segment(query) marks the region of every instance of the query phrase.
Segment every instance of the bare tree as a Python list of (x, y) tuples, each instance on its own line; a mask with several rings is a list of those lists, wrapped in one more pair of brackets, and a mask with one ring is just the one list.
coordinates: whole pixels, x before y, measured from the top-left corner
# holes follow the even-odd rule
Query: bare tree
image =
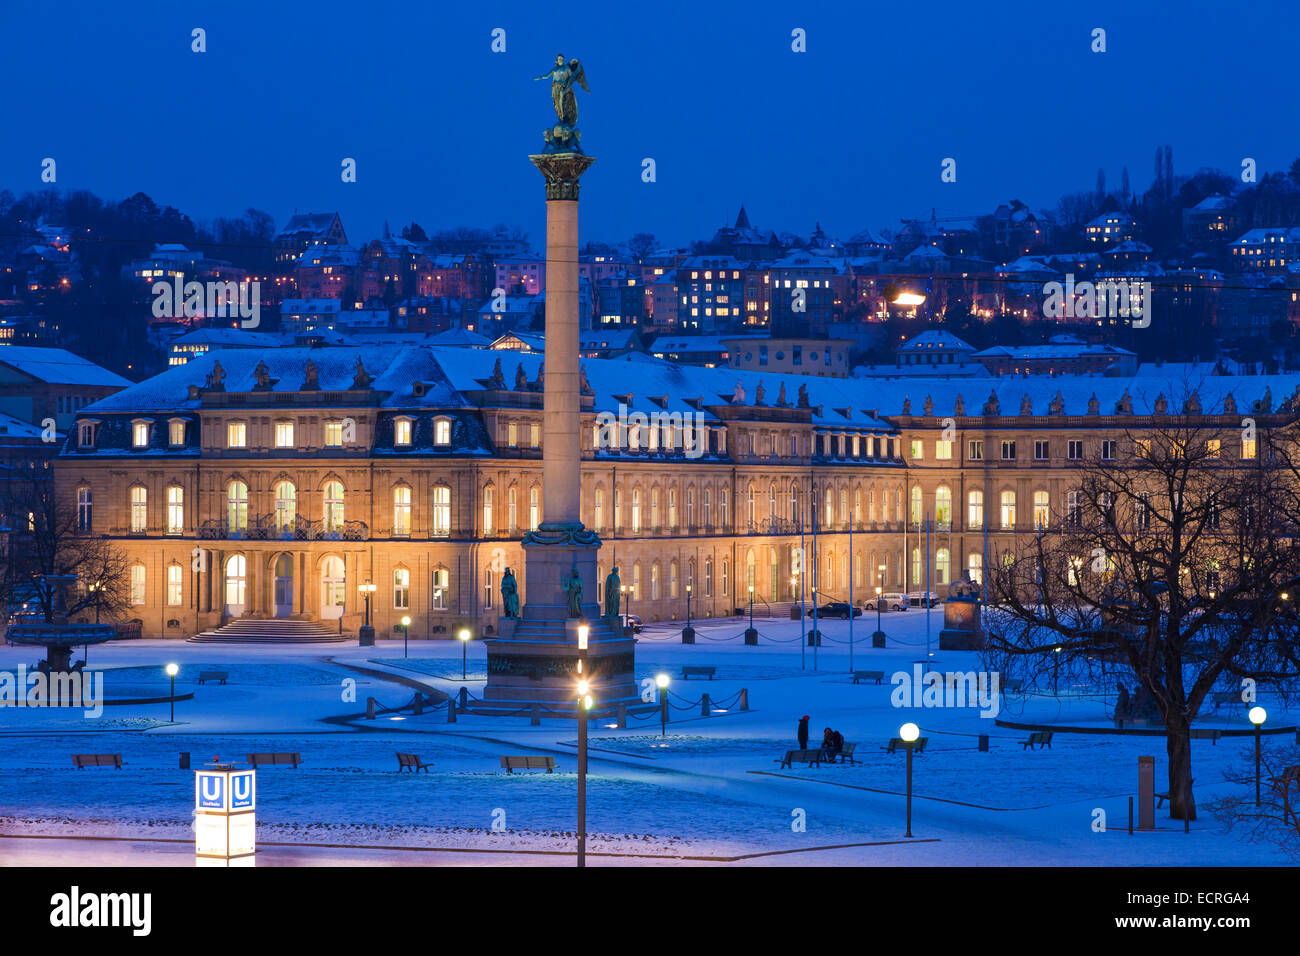
[(1171, 817), (1195, 819), (1189, 727), (1216, 683), (1240, 685), (1243, 677), (1284, 692), (1300, 671), (1290, 639), (1296, 631), (1292, 597), (1300, 580), (1300, 548), (1297, 544), (1298, 484), (1273, 449), (1281, 417), (1262, 415), (1250, 421), (1255, 444), (1248, 444), (1239, 415), (1201, 416), (1192, 394), (1183, 414), (1156, 415), (1147, 427), (1125, 432), (1113, 459), (1084, 464), (1063, 508), (1052, 513), (1045, 526), (1016, 549), (993, 558), (990, 580), (999, 605), (989, 611), (990, 651), (996, 665), (1038, 679), (1065, 676), (1107, 682), (1132, 680), (1162, 719), (1166, 730)]
[(76, 508), (57, 499), (54, 483), (41, 471), (28, 477), (13, 479), (6, 484), (3, 505), (9, 528), (7, 549), (1, 557), (5, 564), (3, 578), (9, 605), (24, 601), (37, 606), (48, 624), (54, 620), (57, 587), (47, 579), (55, 574), (76, 576), (78, 586), (67, 590), (67, 613), (71, 616), (88, 611), (111, 618), (130, 607), (130, 569), (128, 557), (107, 538), (93, 536), (88, 528), (81, 528)]

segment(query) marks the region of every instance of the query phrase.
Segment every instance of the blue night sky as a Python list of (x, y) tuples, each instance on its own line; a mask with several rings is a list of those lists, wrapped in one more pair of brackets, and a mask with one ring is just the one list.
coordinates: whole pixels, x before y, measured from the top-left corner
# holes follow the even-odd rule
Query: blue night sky
[[(808, 234), (816, 219), (833, 236), (897, 226), (902, 216), (982, 214), (1009, 198), (1051, 208), (1061, 193), (1093, 189), (1099, 166), (1116, 189), (1125, 163), (1139, 193), (1151, 184), (1153, 150), (1169, 142), (1180, 175), (1208, 165), (1234, 170), (1250, 155), (1263, 171), (1283, 169), (1299, 154), (1294, 75), (1300, 8), (1286, 3), (1025, 2), (651, 3), (214, 2), (4, 2), (0, 7), (0, 89), (5, 90), (8, 136), (0, 151), (0, 189), (38, 189), (42, 157), (58, 160), (58, 186), (119, 198), (140, 190), (201, 220), (257, 207), (282, 224), (293, 211), (339, 211), (354, 243), (415, 219), (427, 229), (506, 222), (543, 241), (543, 181), (526, 159), (552, 119), (548, 84), (531, 82), (559, 52), (582, 59), (593, 94), (578, 96), (584, 147), (599, 160), (584, 179), (584, 238), (618, 241), (644, 230), (673, 245), (708, 236), (745, 202), (756, 227)], [(340, 182), (340, 161), (349, 155), (358, 161), (358, 183)], [(1107, 28), (1108, 53), (1090, 53), (1090, 30)], [(190, 29), (206, 28), (208, 53), (190, 53)], [(940, 183), (940, 161), (957, 158), (958, 182)], [(808, 53), (791, 52), (791, 29), (806, 29)], [(490, 52), (490, 31), (507, 30), (507, 53)], [(656, 159), (658, 182), (641, 182), (642, 158)]]

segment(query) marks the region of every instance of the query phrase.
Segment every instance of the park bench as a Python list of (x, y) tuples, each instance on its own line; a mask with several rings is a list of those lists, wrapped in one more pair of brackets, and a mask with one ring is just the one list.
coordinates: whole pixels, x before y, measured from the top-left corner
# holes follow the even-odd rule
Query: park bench
[(1225, 704), (1242, 703), (1241, 698), (1241, 692), (1238, 690), (1229, 690), (1227, 691), (1218, 691), (1212, 692), (1212, 701), (1216, 710), (1221, 706)]
[(427, 773), (429, 768), (433, 764), (426, 764), (415, 754), (395, 752), (399, 763), (399, 773), (408, 769), (413, 773), (423, 770)]
[(301, 762), (300, 753), (247, 753), (247, 760), (253, 767), (277, 765), (290, 765), (297, 768)]
[(793, 768), (793, 762), (799, 762), (807, 763), (808, 767), (815, 765), (820, 766), (825, 755), (821, 749), (810, 750), (790, 750), (785, 752), (780, 764), (781, 768)]
[(123, 764), (121, 754), (77, 754), (71, 755), (76, 769), (83, 769), (87, 766), (112, 766), (120, 770)]
[(856, 747), (856, 743), (845, 741), (841, 750), (835, 755), (826, 754), (830, 762), (834, 763), (837, 756), (840, 763), (857, 764), (854, 754)]
[(1214, 728), (1193, 728), (1189, 730), (1190, 739), (1210, 739), (1215, 746), (1222, 735), (1222, 730)]
[(716, 667), (712, 666), (683, 666), (682, 671), (683, 680), (688, 679), (692, 676), (707, 676), (709, 680), (712, 680), (716, 671)]
[(1024, 749), (1051, 748), (1052, 744), (1052, 740), (1054, 732), (1050, 731), (1036, 731), (1031, 733), (1027, 739), (1021, 742)]
[(1288, 816), (1300, 827), (1300, 816), (1292, 809), (1290, 799), (1290, 789), (1293, 784), (1300, 788), (1300, 764), (1285, 767), (1280, 779), (1284, 805), (1283, 822), (1286, 823)]
[(878, 685), (882, 683), (884, 676), (884, 671), (876, 670), (855, 670), (853, 673), (853, 683), (857, 684), (864, 680), (871, 681)]
[(548, 773), (552, 773), (556, 766), (554, 757), (549, 755), (501, 755), (500, 760), (501, 766), (511, 774), (516, 769), (545, 769)]
[(201, 686), (210, 680), (219, 682), (220, 685), (225, 685), (229, 676), (227, 671), (213, 670), (201, 671), (198, 677), (198, 682)]
[(1013, 679), (1003, 682), (1002, 687), (1003, 691), (1007, 693), (1020, 693), (1022, 689), (1023, 683), (1020, 679)]
[[(899, 750), (906, 750), (908, 746), (907, 742), (898, 737), (893, 737), (890, 741), (888, 745), (885, 749), (887, 753), (894, 753)], [(918, 737), (911, 745), (912, 752), (919, 754), (923, 753), (928, 741), (928, 737)]]

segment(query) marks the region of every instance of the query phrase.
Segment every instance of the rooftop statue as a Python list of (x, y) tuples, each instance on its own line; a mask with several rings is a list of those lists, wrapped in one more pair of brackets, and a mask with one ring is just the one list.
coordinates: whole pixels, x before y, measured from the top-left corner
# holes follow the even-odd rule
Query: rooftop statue
[(535, 81), (550, 79), (552, 100), (558, 123), (544, 132), (548, 152), (581, 152), (580, 133), (577, 129), (577, 114), (575, 83), (586, 93), (590, 93), (583, 67), (576, 58), (565, 61), (563, 54), (557, 54), (553, 68), (548, 72), (536, 77)]

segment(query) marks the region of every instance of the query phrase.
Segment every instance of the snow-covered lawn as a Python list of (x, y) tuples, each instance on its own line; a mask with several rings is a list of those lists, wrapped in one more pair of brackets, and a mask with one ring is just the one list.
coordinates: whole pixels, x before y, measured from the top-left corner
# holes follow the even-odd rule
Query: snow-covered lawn
[[(800, 644), (800, 622), (759, 620), (760, 647), (743, 646), (744, 620), (697, 622), (698, 644), (683, 646), (676, 628), (649, 626), (638, 646), (638, 678), (669, 673), (674, 715), (664, 738), (655, 714), (618, 729), (608, 718), (592, 720), (588, 812), (591, 851), (628, 855), (592, 858), (592, 863), (729, 857), (793, 850), (808, 852), (749, 858), (750, 863), (812, 864), (1249, 865), (1287, 862), (1277, 848), (1226, 835), (1203, 808), (1210, 798), (1249, 786), (1227, 780), (1253, 745), (1247, 737), (1193, 742), (1194, 772), (1202, 816), (1187, 835), (1160, 810), (1156, 833), (1127, 835), (1127, 799), (1137, 791), (1137, 757), (1156, 757), (1158, 790), (1165, 781), (1164, 738), (1058, 733), (1050, 750), (1024, 750), (1025, 731), (1001, 727), (974, 708), (895, 708), (888, 677), (927, 657), (924, 612), (886, 615), (887, 648), (869, 648), (874, 616), (856, 621), (853, 668), (886, 671), (884, 684), (851, 682), (847, 621), (820, 622), (827, 641), (816, 653)], [(109, 696), (166, 694), (165, 663), (180, 664), (176, 690), (196, 695), (176, 704), (176, 723), (168, 722), (168, 704), (108, 706), (97, 720), (60, 708), (0, 708), (0, 833), (190, 838), (194, 774), (179, 768), (179, 753), (189, 751), (194, 769), (214, 758), (241, 760), (251, 751), (299, 751), (304, 766), (264, 768), (258, 773), (258, 839), (301, 844), (344, 844), (350, 860), (376, 846), (571, 851), (576, 820), (576, 729), (571, 721), (466, 716), (447, 724), (445, 710), (365, 721), (366, 696), (392, 707), (411, 698), (411, 687), (346, 667), (385, 671), (453, 694), (462, 684), (478, 695), (484, 683), (483, 646), (469, 645), (469, 680), (462, 680), (460, 642), (413, 642), (405, 660), (400, 640), (365, 648), (347, 645), (252, 647), (137, 640), (91, 648), (91, 666), (105, 671)], [(1105, 726), (1109, 702), (1100, 688), (1062, 687), (1062, 694), (1008, 695), (999, 716), (1015, 721)], [(795, 741), (796, 720), (809, 713), (813, 746), (829, 726), (857, 744), (858, 765), (779, 768), (778, 759)], [(884, 744), (909, 720), (920, 725), (929, 747), (914, 760), (914, 835), (932, 842), (904, 841), (905, 756), (885, 753)], [(499, 755), (525, 752), (555, 754), (558, 772), (502, 772)], [(937, 651), (941, 614), (930, 619), (936, 670), (978, 671), (978, 654)], [(121, 752), (126, 768), (75, 770), (69, 755), (78, 752)], [(748, 688), (750, 711), (700, 716), (700, 697), (725, 700)], [(430, 774), (397, 774), (395, 750), (414, 752), (435, 765)], [(0, 671), (35, 662), (33, 648), (0, 647)], [(1230, 706), (1211, 716), (1215, 726), (1246, 727), (1245, 715)], [(680, 679), (683, 664), (716, 666), (715, 679)], [(230, 671), (228, 685), (195, 683), (204, 668)], [(1266, 751), (1279, 755), (1295, 746), (1291, 735), (1266, 738)], [(188, 863), (173, 845), (151, 862)], [(1270, 726), (1293, 722), (1270, 701)], [(524, 863), (564, 862), (565, 858), (507, 855)], [(1093, 831), (1097, 809), (1106, 812), (1107, 833)], [(981, 733), (990, 737), (989, 752), (977, 749)]]

